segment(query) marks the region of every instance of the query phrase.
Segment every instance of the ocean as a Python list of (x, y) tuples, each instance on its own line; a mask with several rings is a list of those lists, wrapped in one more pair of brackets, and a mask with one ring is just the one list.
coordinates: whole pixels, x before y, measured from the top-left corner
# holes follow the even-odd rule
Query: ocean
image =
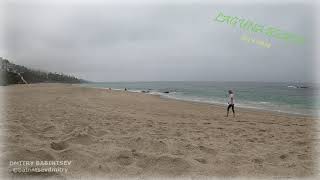
[(111, 88), (114, 90), (124, 90), (126, 87), (128, 91), (137, 92), (145, 91), (146, 93), (159, 95), (165, 98), (214, 104), (227, 105), (228, 90), (230, 89), (234, 91), (235, 97), (235, 107), (242, 107), (266, 110), (270, 111), (283, 112), (293, 114), (298, 114), (316, 116), (317, 112), (320, 108), (320, 102), (319, 104), (320, 97), (318, 85), (313, 84), (299, 83), (261, 82), (105, 82), (101, 83), (93, 83), (81, 84), (84, 86), (98, 88)]

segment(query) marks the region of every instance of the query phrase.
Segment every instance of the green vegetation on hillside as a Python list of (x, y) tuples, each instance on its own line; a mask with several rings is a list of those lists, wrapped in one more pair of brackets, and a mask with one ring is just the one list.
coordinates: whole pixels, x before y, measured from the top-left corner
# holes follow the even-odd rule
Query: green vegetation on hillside
[(50, 82), (69, 83), (81, 83), (86, 81), (77, 78), (73, 76), (62, 74), (47, 72), (42, 71), (38, 70), (33, 70), (23, 66), (14, 64), (10, 62), (6, 59), (4, 59), (0, 57), (0, 85), (20, 84), (33, 83), (47, 82), (52, 83)]

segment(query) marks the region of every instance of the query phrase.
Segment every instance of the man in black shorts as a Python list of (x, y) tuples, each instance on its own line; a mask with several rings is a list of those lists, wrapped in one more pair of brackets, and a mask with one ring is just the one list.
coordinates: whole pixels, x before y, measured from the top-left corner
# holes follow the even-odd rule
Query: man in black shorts
[(228, 116), (230, 107), (231, 109), (232, 107), (233, 117), (235, 117), (234, 104), (235, 100), (234, 102), (234, 95), (232, 91), (233, 90), (230, 90), (228, 91), (229, 95), (228, 103), (227, 112), (227, 118)]

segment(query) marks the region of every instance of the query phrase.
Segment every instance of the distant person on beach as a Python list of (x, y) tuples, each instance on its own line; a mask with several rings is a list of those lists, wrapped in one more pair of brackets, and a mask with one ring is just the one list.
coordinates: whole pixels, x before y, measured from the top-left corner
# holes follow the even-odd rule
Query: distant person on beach
[(232, 90), (230, 90), (228, 91), (229, 95), (228, 102), (227, 112), (227, 116), (225, 117), (228, 117), (230, 107), (231, 109), (232, 107), (233, 117), (235, 117), (234, 104), (235, 100), (234, 102), (234, 95)]

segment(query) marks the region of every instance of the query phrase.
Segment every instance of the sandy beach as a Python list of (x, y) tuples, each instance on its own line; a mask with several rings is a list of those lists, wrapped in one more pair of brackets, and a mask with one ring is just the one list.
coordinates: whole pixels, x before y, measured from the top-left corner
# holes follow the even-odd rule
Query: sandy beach
[(11, 176), (21, 176), (40, 175), (40, 173), (16, 173), (10, 172), (16, 166), (10, 166), (10, 161), (72, 161), (71, 165), (64, 165), (68, 172), (41, 173), (41, 176), (68, 177), (90, 176), (107, 177), (154, 177), (158, 176), (169, 177), (263, 177), (312, 177), (315, 173), (316, 164), (314, 144), (315, 134), (315, 119), (310, 117), (277, 113), (240, 108), (236, 108), (237, 117), (225, 117), (225, 107), (201, 103), (189, 102), (160, 98), (159, 96), (137, 93), (80, 87), (76, 85), (52, 84), (33, 84), (31, 85), (15, 85), (4, 87), (6, 106), (2, 131), (4, 139), (2, 154), (3, 162), (3, 169)]

